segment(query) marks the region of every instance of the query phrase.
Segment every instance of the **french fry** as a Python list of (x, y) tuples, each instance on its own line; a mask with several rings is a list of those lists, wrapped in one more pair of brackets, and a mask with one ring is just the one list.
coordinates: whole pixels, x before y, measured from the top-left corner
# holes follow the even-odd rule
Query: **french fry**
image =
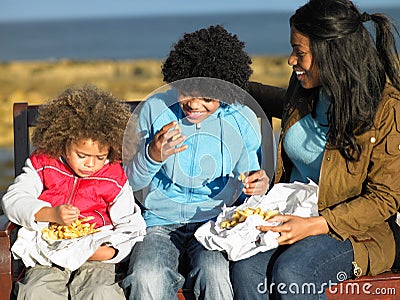
[(85, 223), (94, 219), (94, 217), (92, 216), (87, 216), (89, 217), (85, 217), (77, 220), (79, 224), (80, 223)]
[[(179, 132), (178, 134), (173, 136), (171, 139), (173, 141), (174, 141), (180, 137), (181, 135)], [(174, 129), (176, 130), (180, 130), (181, 128), (179, 124), (177, 124)]]
[(241, 173), (238, 178), (238, 180), (243, 182), (243, 184), (246, 178), (246, 175), (243, 173)]
[(48, 227), (43, 229), (42, 230), (43, 237), (48, 240), (52, 240), (71, 239), (81, 237), (93, 233), (100, 231), (94, 228), (97, 223), (92, 223), (90, 224), (86, 222), (94, 219), (94, 217), (90, 216), (75, 220), (72, 224), (68, 225), (61, 225), (54, 223), (50, 223)]
[(177, 139), (182, 135), (179, 134), (174, 136), (171, 138), (171, 141), (175, 141)]
[(264, 211), (259, 207), (255, 209), (249, 207), (244, 209), (245, 210), (239, 209), (235, 210), (235, 211), (230, 219), (223, 220), (219, 226), (223, 229), (230, 229), (237, 225), (238, 224), (244, 222), (248, 216), (254, 215), (258, 215), (264, 219), (265, 220), (267, 220), (280, 213), (279, 212), (278, 210), (272, 210), (268, 209), (267, 211)]

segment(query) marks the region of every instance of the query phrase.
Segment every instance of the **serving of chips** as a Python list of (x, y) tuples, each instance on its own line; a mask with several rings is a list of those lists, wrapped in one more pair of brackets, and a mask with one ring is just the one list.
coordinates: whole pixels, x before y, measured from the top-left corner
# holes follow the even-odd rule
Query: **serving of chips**
[(95, 217), (85, 217), (87, 218), (76, 219), (72, 224), (68, 225), (62, 225), (54, 223), (50, 223), (47, 228), (42, 229), (42, 234), (45, 239), (50, 240), (54, 240), (71, 239), (81, 237), (100, 231), (94, 228), (97, 223), (86, 223), (91, 220)]
[(263, 220), (267, 220), (273, 217), (274, 216), (279, 214), (279, 210), (272, 210), (268, 209), (267, 211), (264, 211), (259, 207), (255, 209), (250, 207), (248, 207), (243, 210), (241, 209), (236, 209), (231, 218), (229, 219), (223, 220), (219, 226), (223, 229), (230, 229), (237, 225), (238, 224), (244, 222), (248, 216), (255, 215), (259, 215)]

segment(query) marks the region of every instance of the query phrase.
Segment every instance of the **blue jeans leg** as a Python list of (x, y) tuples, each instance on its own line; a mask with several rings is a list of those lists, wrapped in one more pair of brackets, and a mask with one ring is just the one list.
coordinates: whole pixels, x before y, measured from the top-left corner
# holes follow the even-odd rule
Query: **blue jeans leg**
[[(233, 287), (234, 285), (235, 298), (240, 299), (268, 299), (268, 293), (260, 293), (267, 290), (272, 292), (275, 299), (326, 299), (325, 292), (326, 288), (337, 283), (343, 278), (350, 278), (352, 274), (352, 262), (354, 258), (354, 254), (351, 242), (347, 240), (343, 242), (339, 241), (328, 235), (317, 235), (308, 237), (290, 246), (280, 247), (274, 252), (271, 251), (259, 254), (249, 259), (249, 262), (244, 261), (233, 264), (231, 272)], [(246, 273), (251, 272), (251, 268), (256, 268), (255, 275), (250, 277), (250, 281), (246, 280)], [(254, 291), (255, 286), (258, 290)], [(263, 287), (262, 291), (259, 287)]]
[(183, 276), (179, 272), (182, 263), (189, 262), (188, 286), (193, 289), (197, 299), (232, 299), (233, 293), (229, 278), (229, 262), (221, 252), (207, 250), (195, 239), (194, 234), (201, 223), (192, 223), (190, 224), (181, 224), (149, 227), (143, 241), (135, 245), (130, 257), (130, 263), (127, 277), (123, 281), (123, 286), (127, 292), (130, 300), (137, 299), (176, 299), (176, 291), (182, 287), (185, 281)]
[(274, 249), (266, 252), (259, 253), (246, 259), (240, 260), (235, 262), (231, 262), (230, 270), (231, 276), (230, 274), (234, 293), (234, 299), (240, 300), (253, 299), (268, 299), (268, 285), (266, 277), (268, 263), (271, 259), (271, 258), (278, 249)]
[(174, 226), (156, 226), (147, 228), (147, 233), (142, 242), (137, 243), (131, 253), (129, 267), (127, 276), (123, 281), (123, 287), (128, 291), (130, 300), (139, 299), (152, 299), (156, 300), (165, 299), (176, 299), (177, 290), (183, 286), (184, 281), (184, 277), (178, 273), (178, 267), (179, 263), (180, 251), (171, 238), (171, 232), (175, 229)]
[(189, 244), (188, 253), (188, 257), (191, 267), (187, 280), (187, 284), (189, 288), (193, 289), (196, 299), (211, 299), (209, 300), (219, 299), (228, 300), (233, 299), (233, 293), (232, 286), (230, 282), (229, 271), (229, 262), (226, 256), (221, 251), (212, 251), (205, 249), (194, 237)]

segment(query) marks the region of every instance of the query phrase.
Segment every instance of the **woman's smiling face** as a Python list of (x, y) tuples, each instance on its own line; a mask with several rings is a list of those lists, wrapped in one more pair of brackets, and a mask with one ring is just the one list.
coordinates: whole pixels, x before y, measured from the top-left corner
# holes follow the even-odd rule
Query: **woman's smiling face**
[(292, 47), (292, 51), (288, 59), (288, 64), (292, 66), (293, 70), (296, 74), (297, 78), (305, 89), (309, 89), (317, 87), (321, 85), (318, 68), (316, 64), (313, 60), (313, 58), (310, 46), (310, 41), (309, 37), (301, 33), (292, 26), (290, 34), (290, 42)]
[(192, 123), (196, 124), (200, 123), (206, 119), (210, 115), (216, 112), (220, 105), (220, 103), (218, 100), (208, 99), (209, 98), (196, 97), (180, 96), (179, 99), (180, 106), (185, 115), (187, 120)]

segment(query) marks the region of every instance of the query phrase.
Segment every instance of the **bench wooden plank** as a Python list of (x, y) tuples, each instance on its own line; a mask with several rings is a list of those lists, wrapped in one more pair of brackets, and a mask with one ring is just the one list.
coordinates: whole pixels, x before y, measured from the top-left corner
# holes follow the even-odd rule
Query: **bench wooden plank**
[(388, 272), (374, 276), (363, 276), (357, 279), (351, 280), (347, 280), (331, 288), (326, 289), (327, 298), (330, 300), (340, 300), (344, 299), (355, 300), (370, 300), (374, 299), (387, 300), (391, 300), (400, 299), (400, 273), (389, 272)]

